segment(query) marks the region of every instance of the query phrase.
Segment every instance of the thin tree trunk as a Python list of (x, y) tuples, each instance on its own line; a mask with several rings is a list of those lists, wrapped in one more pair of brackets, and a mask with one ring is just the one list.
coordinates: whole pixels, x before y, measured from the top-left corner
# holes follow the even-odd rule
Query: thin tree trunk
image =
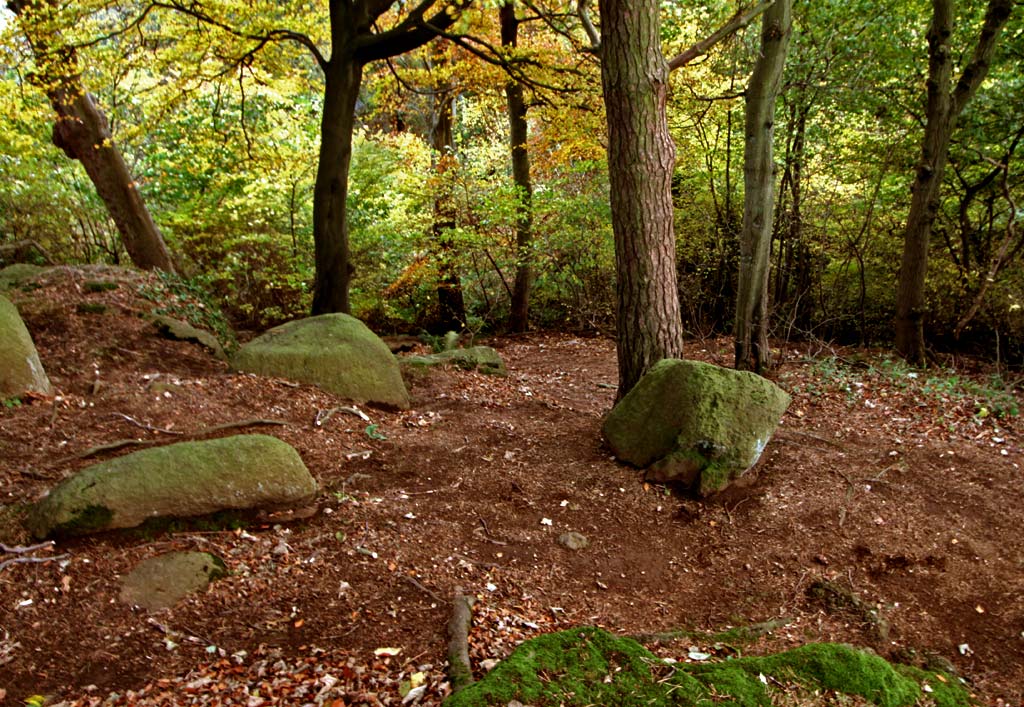
[(19, 17), (22, 28), (33, 50), (37, 65), (34, 81), (44, 90), (57, 116), (52, 135), (53, 143), (69, 157), (81, 163), (120, 233), (123, 245), (134, 265), (143, 269), (158, 269), (174, 273), (174, 265), (163, 238), (146, 207), (125, 161), (112, 136), (106, 117), (86, 90), (81, 78), (81, 71), (75, 49), (65, 46), (58, 33), (37, 30), (34, 22), (51, 20), (55, 7), (46, 1), (10, 0), (7, 7)]
[(438, 249), (438, 280), (437, 284), (438, 314), (438, 328), (441, 333), (449, 331), (460, 331), (466, 326), (466, 315), (464, 295), (455, 261), (456, 254), (451, 234), (456, 225), (453, 200), (453, 187), (446, 175), (455, 165), (453, 130), (452, 98), (445, 88), (439, 88), (434, 97), (434, 114), (431, 129), (431, 143), (434, 153), (434, 169), (438, 178), (439, 190), (434, 199), (434, 217), (432, 232), (435, 244)]
[[(522, 83), (509, 79), (505, 87), (509, 118), (512, 173), (518, 199), (516, 207), (516, 274), (510, 309), (509, 327), (512, 332), (526, 332), (528, 325), (529, 301), (533, 278), (531, 249), (532, 229), (532, 190), (529, 153), (527, 149), (528, 127), (526, 118), (527, 112)], [(503, 47), (516, 47), (519, 22), (515, 15), (514, 2), (507, 0), (500, 8), (501, 37)]]
[(762, 17), (761, 52), (749, 82), (746, 97), (744, 174), (745, 178), (744, 221), (740, 242), (740, 264), (736, 312), (734, 326), (736, 368), (760, 373), (770, 365), (770, 354), (767, 337), (767, 311), (774, 177), (773, 142), (776, 99), (781, 81), (791, 28), (791, 0), (777, 0)]
[(617, 345), (619, 376), (618, 398), (624, 396), (650, 367), (659, 360), (683, 355), (683, 335), (677, 285), (673, 207), (670, 182), (674, 170), (675, 148), (669, 133), (665, 109), (667, 94), (668, 67), (661, 50), (658, 15), (659, 0), (600, 0), (602, 84), (608, 124), (608, 158), (610, 174), (612, 218), (616, 249), (617, 297)]
[(353, 272), (349, 256), (349, 228), (346, 205), (352, 152), (352, 137), (355, 121), (355, 108), (362, 76), (362, 65), (351, 56), (339, 55), (333, 57), (325, 70), (324, 104), (321, 127), (321, 141), (317, 174), (314, 186), (313, 221), (316, 277), (314, 287), (312, 309), (314, 315), (335, 312), (350, 313), (349, 286)]
[(955, 14), (953, 0), (932, 0), (933, 16), (927, 35), (929, 50), (929, 73), (927, 83), (926, 125), (921, 154), (914, 181), (911, 205), (904, 234), (904, 243), (897, 295), (897, 314), (895, 322), (896, 350), (909, 362), (916, 365), (926, 365), (924, 325), (926, 310), (925, 288), (929, 245), (933, 225), (940, 206), (940, 190), (947, 160), (949, 143), (959, 115), (975, 93), (986, 75), (1000, 33), (1011, 15), (1014, 0), (990, 0), (980, 34), (971, 61), (964, 70), (955, 88), (951, 91), (953, 53), (949, 45)]

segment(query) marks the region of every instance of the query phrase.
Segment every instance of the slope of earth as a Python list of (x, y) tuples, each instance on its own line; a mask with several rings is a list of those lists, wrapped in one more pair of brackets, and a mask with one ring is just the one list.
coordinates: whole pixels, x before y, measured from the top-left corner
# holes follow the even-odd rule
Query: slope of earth
[[(960, 369), (959, 378), (928, 379), (864, 352), (790, 350), (775, 378), (795, 399), (748, 485), (707, 502), (643, 482), (639, 471), (614, 463), (599, 436), (601, 417), (613, 404), (616, 369), (612, 341), (546, 333), (491, 341), (509, 364), (507, 379), (454, 370), (434, 370), (409, 379), (414, 409), (399, 413), (365, 408), (369, 423), (343, 409), (346, 402), (310, 387), (237, 373), (194, 344), (165, 340), (137, 314), (151, 305), (136, 294), (153, 276), (134, 274), (112, 290), (88, 293), (82, 285), (95, 274), (59, 269), (30, 291), (13, 291), (58, 395), (0, 407), (0, 483), (3, 550), (0, 572), (0, 698), (14, 705), (36, 693), (78, 704), (397, 704), (415, 688), (408, 702), (437, 705), (449, 689), (445, 676), (446, 625), (456, 593), (478, 596), (469, 648), (480, 671), (537, 632), (586, 624), (640, 637), (659, 654), (683, 660), (780, 649), (814, 641), (849, 642), (919, 666), (955, 668), (984, 702), (1016, 705), (1024, 699), (1024, 504), (1020, 422), (997, 414), (1020, 403), (1020, 392), (985, 398), (982, 375)], [(5, 552), (31, 541), (16, 531), (15, 509), (83, 466), (133, 448), (83, 455), (98, 446), (129, 439), (164, 443), (244, 431), (272, 433), (296, 447), (322, 488), (315, 505), (294, 515), (250, 519), (244, 529), (225, 530), (201, 524), (100, 535), (21, 553)], [(225, 559), (231, 575), (171, 609), (149, 614), (119, 599), (119, 579), (141, 561), (170, 550), (207, 550)], [(729, 341), (690, 343), (689, 356), (728, 366)], [(572, 552), (557, 542), (569, 530), (586, 535), (590, 546)], [(752, 643), (712, 634), (753, 624)], [(90, 313), (81, 303), (106, 304), (106, 313)]]

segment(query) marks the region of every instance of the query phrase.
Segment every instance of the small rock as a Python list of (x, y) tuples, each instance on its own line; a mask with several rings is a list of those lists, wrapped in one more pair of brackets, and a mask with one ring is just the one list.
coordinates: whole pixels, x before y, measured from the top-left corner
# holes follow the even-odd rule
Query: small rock
[(558, 543), (569, 550), (576, 551), (584, 549), (588, 547), (590, 543), (588, 538), (582, 534), (574, 531), (561, 534), (558, 538)]

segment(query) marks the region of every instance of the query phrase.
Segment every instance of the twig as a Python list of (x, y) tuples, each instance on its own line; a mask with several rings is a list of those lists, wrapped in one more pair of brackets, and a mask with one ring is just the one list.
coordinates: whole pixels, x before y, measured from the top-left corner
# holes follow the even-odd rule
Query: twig
[[(88, 458), (105, 452), (114, 451), (130, 446), (151, 446), (161, 444), (161, 440), (123, 439), (93, 447), (79, 453), (58, 459), (50, 465), (51, 468), (74, 460)], [(290, 424), (284, 421), (265, 419), (249, 419), (236, 422), (227, 423), (206, 428), (190, 433), (185, 432), (179, 433), (189, 438), (201, 437), (229, 429), (262, 425), (285, 425)]]
[(29, 546), (9, 546), (0, 542), (0, 551), (12, 554), (23, 554), (47, 547), (52, 547), (55, 543), (52, 541), (45, 541), (43, 542)]
[(0, 565), (0, 571), (9, 565), (21, 565), (27, 563), (52, 563), (54, 559), (65, 559), (72, 555), (66, 554), (55, 554), (48, 557), (12, 557), (3, 561)]
[(338, 406), (325, 411), (319, 409), (314, 423), (316, 427), (320, 427), (326, 423), (335, 413), (342, 412), (348, 413), (354, 415), (367, 422), (371, 421), (370, 417), (364, 412), (353, 406)]
[(453, 695), (474, 682), (468, 651), (468, 636), (472, 621), (472, 608), (475, 601), (474, 597), (462, 594), (461, 589), (457, 587), (453, 603), (453, 612), (447, 627), (449, 639), (448, 649), (449, 677)]
[(408, 575), (403, 575), (403, 579), (410, 584), (426, 594), (439, 604), (442, 603), (442, 599), (434, 592), (425, 586), (413, 577)]
[(118, 412), (113, 412), (112, 415), (122, 418), (134, 425), (140, 428), (151, 432), (155, 432), (172, 435), (184, 435), (184, 432), (171, 430), (163, 428), (156, 427), (140, 422), (134, 418), (126, 414)]

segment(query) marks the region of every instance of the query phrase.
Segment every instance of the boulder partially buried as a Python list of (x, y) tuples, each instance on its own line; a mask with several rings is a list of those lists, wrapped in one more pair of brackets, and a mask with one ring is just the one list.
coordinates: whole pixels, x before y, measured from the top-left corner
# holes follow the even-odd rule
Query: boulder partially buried
[(404, 409), (409, 406), (409, 398), (396, 360), (385, 343), (356, 318), (343, 314), (326, 314), (290, 322), (272, 329), (240, 348), (231, 361), (237, 370), (312, 384), (343, 397), (359, 402), (377, 403)]
[(402, 361), (405, 365), (425, 367), (452, 364), (465, 370), (476, 370), (482, 373), (503, 376), (508, 374), (505, 364), (496, 350), (488, 346), (476, 346), (464, 349), (452, 349), (432, 354), (405, 357)]
[(317, 485), (294, 448), (282, 441), (266, 435), (240, 435), (212, 440), (180, 443), (140, 451), (87, 467), (60, 484), (30, 509), (25, 524), (35, 536), (42, 538), (52, 535), (78, 535), (111, 529), (135, 527), (150, 519), (165, 517), (195, 517), (226, 510), (287, 508), (307, 501), (317, 492)]
[(0, 295), (0, 400), (21, 395), (28, 392), (47, 394), (51, 393), (51, 386), (31, 337), (17, 309), (11, 301)]
[(773, 383), (752, 373), (732, 370), (700, 362), (668, 359), (657, 363), (615, 407), (604, 422), (603, 432), (617, 458), (648, 470), (647, 477), (655, 481), (677, 481), (696, 486), (703, 496), (724, 488), (752, 467), (758, 460), (790, 402), (790, 396)]
[(168, 553), (144, 560), (122, 579), (121, 598), (127, 603), (154, 611), (172, 606), (190, 594), (204, 590), (214, 581), (227, 575), (227, 569), (222, 559), (207, 552), (190, 551)]

